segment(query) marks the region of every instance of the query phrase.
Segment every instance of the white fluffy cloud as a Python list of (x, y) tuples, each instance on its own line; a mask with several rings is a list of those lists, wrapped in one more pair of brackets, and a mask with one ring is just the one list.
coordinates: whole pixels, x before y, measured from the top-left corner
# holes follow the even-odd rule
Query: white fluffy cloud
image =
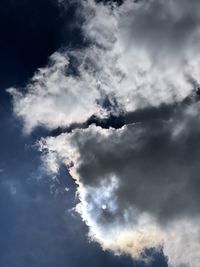
[[(200, 34), (198, 4), (195, 0), (188, 6), (187, 1), (182, 2), (177, 0), (169, 1), (139, 1), (137, 4), (128, 0), (121, 6), (112, 8), (102, 4), (95, 4), (92, 0), (83, 2), (78, 15), (84, 18), (82, 30), (86, 39), (91, 43), (80, 51), (57, 52), (51, 56), (49, 65), (45, 68), (38, 70), (23, 93), (16, 89), (9, 89), (14, 98), (15, 114), (24, 119), (26, 131), (30, 131), (35, 127), (39, 125), (45, 126), (51, 129), (68, 126), (73, 123), (80, 123), (85, 121), (93, 115), (100, 116), (109, 112), (103, 104), (106, 96), (117, 103), (113, 112), (129, 112), (147, 106), (158, 106), (163, 103), (169, 103), (180, 101), (189, 95), (193, 89), (194, 85), (199, 83), (199, 64), (200, 58), (197, 52)], [(72, 56), (78, 62), (76, 66), (78, 74), (74, 75), (69, 73)]]
[(160, 108), (163, 103), (171, 106), (170, 118), (163, 120), (162, 115), (156, 120), (150, 118), (141, 123), (127, 125), (117, 130), (91, 126), (86, 129), (79, 129), (53, 137), (42, 139), (39, 143), (44, 161), (52, 172), (57, 173), (62, 162), (66, 165), (76, 183), (80, 202), (76, 208), (89, 228), (91, 238), (99, 242), (104, 249), (109, 249), (116, 253), (126, 253), (137, 259), (144, 258), (144, 250), (150, 248), (162, 249), (172, 267), (184, 266), (198, 267), (200, 258), (199, 197), (199, 133), (199, 105), (190, 99), (190, 103), (179, 104), (199, 87), (200, 67), (199, 45), (200, 37), (200, 3), (196, 0), (163, 0), (137, 1), (125, 0), (121, 6), (98, 3), (91, 0), (81, 2), (77, 15), (83, 19), (81, 29), (88, 45), (78, 50), (73, 49), (53, 54), (47, 67), (39, 69), (23, 91), (13, 88), (8, 90), (13, 95), (14, 113), (23, 119), (25, 131), (29, 132), (39, 125), (49, 129), (62, 128), (78, 123), (85, 123), (93, 115), (102, 118), (107, 118), (112, 114), (118, 115), (154, 107)]
[(30, 132), (35, 126), (45, 126), (50, 129), (53, 129), (59, 127), (64, 127), (73, 123), (78, 123), (85, 122), (86, 119), (95, 113), (100, 116), (101, 110), (95, 100), (99, 98), (99, 93), (95, 89), (97, 85), (95, 79), (86, 72), (82, 72), (80, 66), (80, 77), (68, 76), (66, 74), (69, 62), (68, 57), (59, 53), (56, 53), (51, 56), (49, 65), (45, 68), (39, 69), (25, 89), (25, 92), (18, 91), (14, 88), (7, 90), (14, 96), (14, 111), (16, 115), (24, 119), (25, 131)]

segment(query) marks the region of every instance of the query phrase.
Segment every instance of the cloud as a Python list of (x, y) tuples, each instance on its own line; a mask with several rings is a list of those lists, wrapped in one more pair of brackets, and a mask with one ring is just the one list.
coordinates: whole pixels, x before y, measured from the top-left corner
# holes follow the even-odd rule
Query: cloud
[[(182, 266), (197, 267), (200, 259), (199, 208), (199, 136), (200, 132), (198, 115), (200, 107), (194, 92), (199, 90), (200, 59), (198, 49), (200, 39), (199, 12), (200, 5), (198, 1), (165, 0), (135, 1), (127, 0), (121, 5), (97, 3), (91, 0), (81, 2), (76, 16), (83, 20), (81, 29), (87, 45), (81, 49), (72, 49), (52, 54), (48, 66), (39, 70), (23, 91), (15, 88), (7, 90), (13, 95), (14, 114), (23, 119), (25, 130), (29, 132), (39, 125), (51, 129), (62, 128), (78, 123), (84, 123), (84, 129), (74, 129), (71, 133), (67, 132), (59, 135), (41, 139), (38, 144), (42, 153), (42, 159), (52, 172), (58, 172), (60, 164), (65, 164), (76, 184), (80, 202), (76, 208), (89, 228), (91, 239), (99, 242), (104, 249), (108, 249), (117, 254), (126, 253), (137, 259), (145, 258), (145, 249), (155, 248), (163, 250), (168, 259), (169, 264), (174, 267)], [(88, 119), (95, 116), (102, 120), (109, 120), (113, 115), (124, 118), (124, 126), (118, 129), (98, 127), (94, 125), (87, 126)]]
[(183, 60), (188, 52), (194, 52), (197, 47), (199, 39), (199, 1), (193, 0), (189, 2), (185, 0), (174, 0), (170, 1), (156, 0), (158, 1), (152, 0), (151, 1), (141, 0), (134, 8), (130, 8), (132, 5), (131, 1), (127, 1), (127, 6), (124, 11), (128, 13), (128, 17), (122, 18), (121, 25), (121, 34), (125, 37), (125, 41), (131, 45), (128, 45), (129, 49), (132, 49), (132, 44), (140, 49), (143, 49), (152, 55), (156, 59), (163, 61), (168, 60), (173, 62), (173, 61), (178, 59)]
[[(196, 257), (200, 256), (197, 252), (199, 248), (198, 238), (200, 238), (198, 225), (199, 217), (199, 196), (198, 192), (199, 184), (198, 176), (199, 172), (199, 135), (200, 131), (198, 114), (200, 109), (199, 104), (193, 104), (193, 106), (187, 107), (182, 112), (175, 112), (169, 120), (131, 124), (119, 129), (103, 129), (94, 125), (84, 130), (78, 129), (69, 134), (63, 134), (57, 137), (50, 137), (40, 141), (40, 148), (45, 151), (44, 158), (52, 172), (57, 172), (60, 163), (64, 163), (69, 169), (71, 175), (77, 184), (80, 203), (77, 208), (83, 219), (89, 225), (91, 238), (100, 242), (103, 248), (112, 250), (116, 253), (127, 253), (136, 258), (140, 258), (145, 249), (154, 247), (163, 248), (171, 264), (178, 267), (181, 263), (196, 267)], [(183, 242), (186, 238), (187, 244)]]
[[(158, 106), (163, 103), (171, 103), (183, 100), (194, 90), (194, 82), (198, 87), (199, 81), (199, 58), (197, 53), (199, 37), (198, 16), (198, 4), (195, 0), (188, 6), (186, 1), (182, 2), (175, 0), (166, 2), (162, 1), (141, 1), (134, 3), (128, 0), (123, 5), (111, 9), (108, 5), (98, 4), (90, 0), (83, 2), (76, 16), (83, 19), (82, 28), (83, 35), (89, 45), (81, 49), (69, 50), (62, 52), (57, 52), (52, 55), (48, 66), (38, 70), (23, 92), (14, 88), (8, 90), (13, 96), (15, 114), (24, 120), (24, 127), (27, 132), (38, 126), (44, 126), (50, 129), (54, 129), (58, 127), (66, 127), (73, 123), (82, 123), (93, 115), (100, 116), (109, 116), (110, 112), (114, 113), (129, 112), (145, 107)], [(105, 104), (105, 99), (109, 99), (110, 107), (109, 112)]]
[[(98, 91), (92, 89), (95, 88), (95, 80), (90, 78), (85, 72), (81, 74), (79, 78), (74, 76), (66, 76), (65, 74), (67, 71), (69, 62), (67, 57), (58, 53), (56, 53), (51, 56), (49, 66), (39, 70), (34, 76), (29, 84), (28, 84), (25, 92), (19, 92), (14, 88), (10, 88), (8, 91), (13, 95), (14, 101), (14, 111), (17, 116), (24, 118), (25, 131), (30, 132), (35, 126), (45, 126), (50, 129), (53, 129), (59, 127), (63, 127), (72, 123), (83, 122), (97, 111), (98, 116), (99, 115), (100, 109), (95, 101), (98, 96)], [(90, 92), (94, 92), (91, 95)]]

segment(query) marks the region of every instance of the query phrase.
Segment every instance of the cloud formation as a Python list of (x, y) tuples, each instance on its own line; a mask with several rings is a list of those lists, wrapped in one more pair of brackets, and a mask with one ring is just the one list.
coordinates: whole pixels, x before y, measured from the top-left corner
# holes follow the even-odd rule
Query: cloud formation
[[(52, 172), (57, 173), (61, 163), (66, 165), (75, 181), (80, 202), (76, 208), (90, 229), (90, 237), (100, 243), (104, 249), (109, 249), (116, 253), (126, 253), (137, 259), (145, 258), (145, 249), (152, 248), (163, 249), (170, 265), (174, 267), (184, 266), (198, 267), (200, 258), (199, 197), (199, 136), (200, 132), (198, 115), (200, 107), (194, 92), (199, 90), (200, 59), (198, 49), (200, 38), (200, 3), (196, 0), (189, 1), (183, 0), (147, 0), (135, 1), (127, 0), (121, 5), (97, 3), (92, 0), (82, 2), (76, 16), (82, 19), (81, 29), (88, 45), (81, 49), (71, 49), (64, 52), (57, 52), (51, 56), (49, 66), (38, 71), (22, 93), (14, 88), (8, 90), (14, 97), (14, 113), (23, 119), (25, 130), (29, 132), (38, 126), (44, 126), (51, 130), (59, 127), (63, 128), (75, 123), (86, 123), (93, 116), (103, 119), (123, 115), (125, 125), (119, 129), (106, 129), (92, 125), (53, 137), (43, 138), (38, 142), (45, 163)], [(135, 122), (135, 114), (141, 114)], [(158, 115), (154, 118), (155, 109)], [(168, 115), (163, 114), (167, 109)]]
[[(101, 108), (98, 108), (98, 104), (93, 100), (98, 98), (99, 94), (97, 90), (93, 90), (96, 86), (95, 80), (93, 79), (79, 68), (80, 74), (79, 78), (71, 75), (69, 76), (66, 75), (68, 68), (69, 61), (67, 55), (66, 57), (60, 53), (56, 53), (51, 56), (49, 66), (43, 69), (39, 69), (28, 85), (25, 92), (19, 92), (14, 88), (10, 88), (8, 91), (13, 95), (15, 104), (14, 112), (20, 117), (24, 119), (25, 124), (24, 126), (26, 131), (29, 132), (36, 126), (45, 126), (50, 129), (61, 127), (75, 123), (84, 122), (87, 118), (91, 116), (95, 113), (99, 116)], [(90, 90), (93, 93), (90, 95)]]
[[(23, 93), (15, 89), (9, 89), (14, 98), (15, 113), (25, 121), (25, 130), (29, 132), (38, 125), (45, 126), (50, 129), (69, 126), (70, 124), (83, 122), (93, 115), (100, 116), (109, 116), (110, 113), (130, 112), (143, 107), (154, 106), (156, 107), (163, 103), (171, 103), (181, 100), (190, 95), (195, 85), (199, 85), (199, 70), (198, 43), (199, 37), (198, 16), (198, 1), (193, 1), (188, 5), (187, 1), (182, 2), (178, 1), (141, 1), (137, 3), (127, 0), (122, 6), (111, 8), (106, 5), (96, 3), (92, 1), (85, 1), (77, 12), (83, 20), (82, 29), (85, 39), (90, 43), (85, 48), (56, 53), (51, 56), (49, 65), (39, 70), (32, 79)], [(109, 99), (110, 109), (105, 106), (105, 99)]]
[[(125, 252), (130, 254), (135, 258), (140, 258), (145, 248), (159, 247), (163, 246), (164, 250), (169, 258), (169, 262), (176, 266), (181, 263), (190, 264), (196, 261), (196, 252), (199, 248), (198, 240), (194, 246), (195, 240), (199, 238), (199, 228), (197, 223), (199, 219), (199, 196), (198, 192), (199, 184), (199, 135), (200, 131), (198, 114), (200, 108), (198, 103), (186, 108), (181, 112), (176, 112), (171, 119), (164, 121), (153, 121), (146, 123), (131, 124), (120, 129), (103, 129), (94, 125), (84, 130), (75, 130), (70, 134), (63, 134), (57, 137), (50, 137), (41, 141), (40, 145), (43, 151), (49, 151), (44, 156), (53, 172), (57, 172), (60, 162), (67, 165), (72, 176), (78, 185), (78, 191), (81, 203), (78, 208), (84, 220), (90, 227), (90, 234), (92, 238), (100, 242), (104, 248), (119, 252)], [(188, 252), (187, 246), (196, 248)], [(174, 250), (181, 251), (175, 255)], [(187, 238), (187, 245), (183, 240)], [(188, 266), (197, 266), (196, 263)]]

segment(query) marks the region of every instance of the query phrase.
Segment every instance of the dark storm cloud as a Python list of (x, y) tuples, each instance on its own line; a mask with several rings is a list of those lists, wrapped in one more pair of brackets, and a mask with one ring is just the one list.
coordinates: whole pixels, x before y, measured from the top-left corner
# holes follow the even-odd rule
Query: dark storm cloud
[(199, 110), (199, 104), (195, 104), (182, 111), (175, 111), (172, 117), (167, 120), (155, 120), (147, 121), (143, 123), (131, 124), (116, 132), (111, 130), (109, 136), (98, 130), (91, 128), (87, 131), (80, 131), (75, 132), (72, 139), (73, 145), (77, 146), (80, 157), (80, 161), (77, 170), (83, 185), (98, 188), (104, 180), (109, 182), (109, 177), (116, 176), (119, 180), (119, 186), (114, 192), (113, 199), (116, 199), (118, 209), (109, 216), (109, 209), (101, 214), (112, 220), (116, 220), (119, 215), (123, 217), (124, 211), (133, 207), (139, 210), (148, 212), (163, 221), (169, 221), (174, 218), (176, 219), (180, 216), (198, 215), (200, 211), (199, 206), (200, 200), (198, 190), (200, 185), (199, 178), (200, 166), (199, 168), (200, 148), (200, 131), (198, 114)]

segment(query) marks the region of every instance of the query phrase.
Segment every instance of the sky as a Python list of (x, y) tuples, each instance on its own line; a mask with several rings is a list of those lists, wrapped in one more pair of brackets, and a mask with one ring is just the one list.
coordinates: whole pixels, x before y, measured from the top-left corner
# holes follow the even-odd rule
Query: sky
[(198, 0), (116, 0), (109, 1), (97, 0), (2, 0), (0, 6), (0, 119), (1, 123), (0, 142), (0, 267), (68, 267), (92, 266), (103, 267), (199, 267), (200, 257), (200, 220), (199, 195), (200, 121), (199, 116), (200, 104), (200, 58), (199, 53), (200, 31), (200, 4)]

